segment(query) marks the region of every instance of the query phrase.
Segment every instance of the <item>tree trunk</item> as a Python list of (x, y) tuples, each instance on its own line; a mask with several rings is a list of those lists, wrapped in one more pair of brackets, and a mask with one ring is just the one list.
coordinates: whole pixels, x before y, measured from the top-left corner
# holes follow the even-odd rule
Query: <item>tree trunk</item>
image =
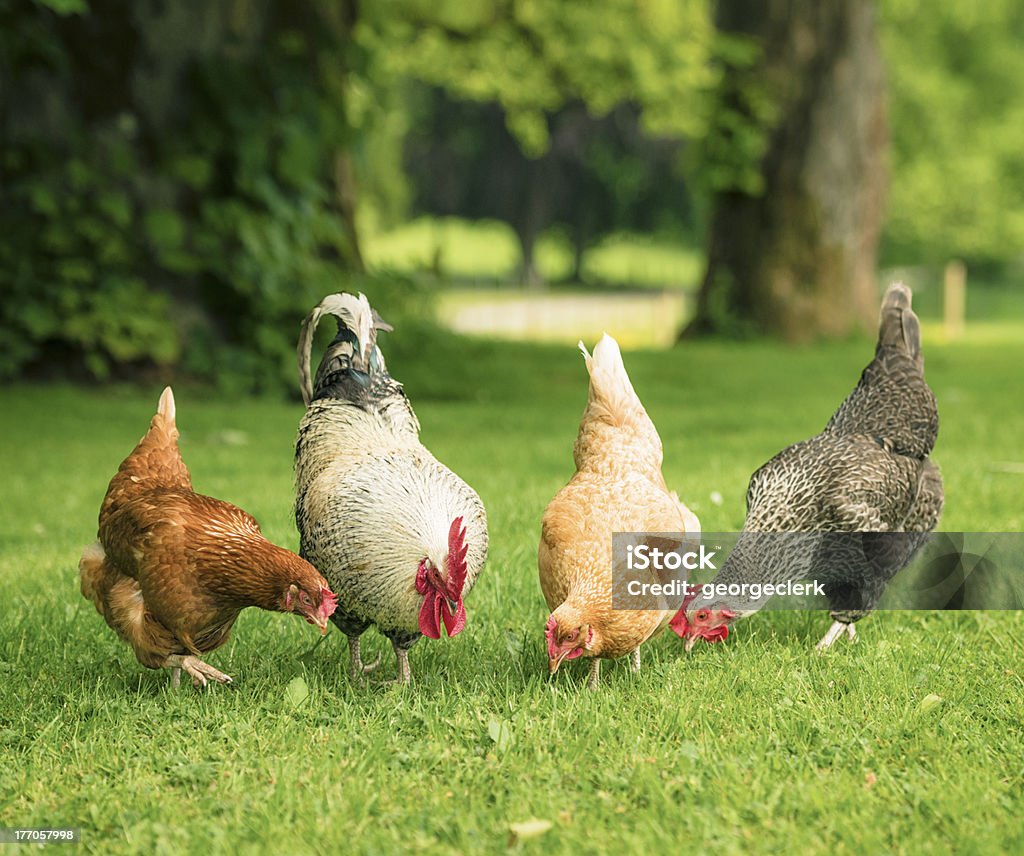
[(521, 253), (521, 263), (518, 275), (520, 285), (524, 286), (528, 290), (540, 290), (545, 284), (542, 276), (536, 265), (534, 252), (536, 233), (533, 229), (524, 229), (517, 232)]
[(356, 217), (357, 200), (358, 196), (354, 166), (348, 149), (341, 149), (335, 156), (334, 182), (337, 207), (344, 226), (349, 245), (350, 256), (347, 260), (356, 272), (365, 272), (365, 264), (361, 249)]
[(752, 77), (768, 88), (776, 108), (759, 168), (763, 191), (755, 195), (731, 188), (714, 196), (708, 244), (708, 265), (699, 295), (696, 317), (684, 333), (759, 331), (791, 341), (843, 336), (877, 317), (876, 252), (883, 215), (886, 180), (887, 130), (883, 67), (877, 40), (873, 5), (866, 0), (720, 0), (717, 25), (722, 32), (755, 37), (764, 50), (753, 70), (726, 69), (724, 85), (734, 92)]
[(543, 277), (537, 266), (534, 252), (537, 241), (545, 224), (549, 223), (550, 195), (549, 173), (550, 165), (546, 158), (530, 161), (518, 212), (513, 224), (521, 248), (521, 266), (519, 272), (520, 284), (530, 290), (539, 290), (545, 285)]

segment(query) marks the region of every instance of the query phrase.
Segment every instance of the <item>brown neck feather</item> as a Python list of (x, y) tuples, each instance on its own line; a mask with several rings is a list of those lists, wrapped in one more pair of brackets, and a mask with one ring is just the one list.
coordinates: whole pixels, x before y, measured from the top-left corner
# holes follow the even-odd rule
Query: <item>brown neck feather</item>
[(244, 538), (231, 537), (220, 539), (216, 547), (220, 555), (210, 563), (206, 583), (211, 591), (215, 592), (239, 607), (254, 606), (268, 610), (280, 610), (282, 603), (282, 596), (292, 582), (303, 582), (308, 573), (306, 563), (294, 554), (272, 544), (264, 539), (249, 537)]

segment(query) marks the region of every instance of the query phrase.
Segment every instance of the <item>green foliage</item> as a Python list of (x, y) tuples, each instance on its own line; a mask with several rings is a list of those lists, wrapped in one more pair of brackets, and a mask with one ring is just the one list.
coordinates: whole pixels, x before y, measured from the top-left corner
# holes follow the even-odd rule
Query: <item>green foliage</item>
[(649, 132), (663, 136), (695, 135), (703, 129), (706, 116), (700, 95), (713, 84), (713, 73), (706, 60), (713, 29), (705, 0), (655, 0), (638, 5), (632, 0), (603, 0), (587, 4), (566, 0), (507, 3), (503, 0), (447, 0), (428, 4), (415, 0), (386, 0), (371, 5), (359, 38), (378, 63), (371, 67), (380, 78), (405, 77), (443, 88), (461, 99), (499, 103), (505, 111), (508, 127), (528, 155), (540, 156), (549, 145), (547, 115), (573, 99), (584, 102), (591, 113), (600, 117), (622, 102), (638, 104)]
[(706, 132), (692, 149), (689, 161), (690, 171), (703, 191), (709, 193), (734, 190), (754, 196), (764, 192), (764, 178), (760, 168), (761, 160), (767, 150), (769, 134), (778, 114), (776, 100), (758, 63), (761, 53), (759, 45), (750, 39), (727, 33), (717, 33), (714, 41), (712, 61), (720, 72), (714, 107)]
[[(28, 366), (78, 362), (91, 377), (107, 378), (115, 367), (177, 367), (225, 387), (266, 390), (294, 387), (294, 340), (299, 320), (324, 294), (350, 287), (408, 293), (411, 286), (351, 279), (360, 265), (338, 175), (355, 135), (346, 107), (348, 65), (359, 63), (358, 52), (347, 51), (349, 26), (329, 4), (270, 4), (236, 20), (218, 5), (205, 6), (199, 23), (223, 35), (211, 45), (182, 44), (168, 55), (163, 42), (174, 22), (140, 6), (118, 20), (88, 14), (63, 20), (38, 7), (13, 16), (13, 26), (0, 35), (0, 61), (19, 84), (1, 103), (4, 124), (0, 218), (0, 377), (12, 377)], [(158, 98), (139, 86), (113, 86), (105, 75), (129, 81), (145, 65)], [(41, 90), (49, 98), (43, 111), (34, 95)], [(59, 3), (61, 13), (81, 10)]]
[[(39, 146), (8, 154), (8, 162), (20, 158), (25, 167), (6, 189), (4, 211), (0, 213), (0, 285), (6, 298), (0, 304), (0, 377), (10, 377), (49, 348), (66, 347), (79, 354), (89, 375), (107, 378), (113, 365), (148, 360), (162, 366), (179, 357), (180, 340), (170, 320), (170, 296), (146, 287), (149, 247), (138, 239), (134, 191), (138, 164), (131, 140), (114, 128), (94, 139), (79, 139), (70, 160), (56, 146)], [(173, 224), (182, 225), (171, 212), (151, 212), (150, 244), (159, 249), (154, 237), (167, 241)]]
[(304, 67), (319, 45), (305, 43), (298, 33), (285, 33), (276, 44), (276, 50), (245, 63), (226, 57), (197, 69), (197, 109), (168, 156), (185, 188), (185, 208), (194, 213), (182, 227), (172, 212), (161, 212), (156, 223), (162, 234), (165, 265), (178, 266), (203, 278), (202, 316), (215, 322), (191, 331), (195, 346), (185, 355), (184, 368), (202, 374), (217, 365), (216, 378), (223, 387), (274, 389), (294, 386), (294, 335), (299, 320), (324, 294), (345, 289), (353, 263), (351, 237), (336, 207), (330, 171), (349, 135), (343, 111), (331, 103), (342, 96), (341, 87), (316, 87), (313, 82), (331, 81), (326, 72), (312, 78)]
[(86, 14), (89, 10), (88, 3), (84, 0), (33, 0), (37, 5), (44, 7), (54, 12), (59, 15), (80, 14)]
[[(570, 274), (579, 278), (581, 252), (601, 236), (617, 230), (691, 229), (693, 204), (677, 168), (682, 138), (699, 136), (705, 128), (716, 71), (707, 61), (713, 29), (706, 0), (635, 3), (630, 1), (510, 3), (505, 0), (424, 3), (413, 0), (386, 0), (365, 6), (355, 36), (368, 61), (352, 80), (352, 91), (376, 94), (377, 112), (387, 118), (367, 130), (367, 145), (356, 150), (370, 197), (367, 225), (396, 225), (395, 212), (411, 202), (411, 213), (503, 220), (513, 226), (520, 243), (519, 277), (533, 281), (538, 269), (531, 251), (540, 234), (556, 224), (564, 228), (576, 250)], [(400, 187), (400, 132), (408, 133), (405, 155), (409, 189)]]
[(941, 262), (956, 256), (978, 261), (1018, 259), (1024, 242), (1024, 95), (1021, 85), (1024, 74), (1024, 14), (1015, 0), (1001, 0), (984, 4), (929, 4), (911, 0), (883, 0), (881, 6), (883, 43), (888, 67), (892, 147), (891, 183), (885, 239), (886, 255), (892, 262)]

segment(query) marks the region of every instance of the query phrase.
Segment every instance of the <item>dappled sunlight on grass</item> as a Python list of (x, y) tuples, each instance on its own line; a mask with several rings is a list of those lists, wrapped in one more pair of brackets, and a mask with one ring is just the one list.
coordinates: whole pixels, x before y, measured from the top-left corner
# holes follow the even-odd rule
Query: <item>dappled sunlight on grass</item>
[(620, 233), (605, 238), (585, 256), (584, 267), (585, 278), (607, 283), (630, 285), (658, 285), (695, 291), (704, 272), (705, 257), (703, 251), (694, 249), (681, 243), (676, 244), (646, 236)]
[[(378, 270), (392, 270), (408, 274), (429, 273), (481, 286), (514, 284), (522, 260), (514, 231), (507, 224), (492, 220), (469, 221), (457, 218), (435, 218), (423, 217), (386, 232), (372, 232), (364, 237), (363, 248), (369, 267)], [(583, 271), (585, 282), (598, 285), (695, 289), (702, 271), (703, 254), (680, 241), (637, 234), (619, 233), (603, 238), (584, 253)], [(554, 230), (541, 236), (535, 249), (537, 268), (545, 281), (558, 283), (571, 274), (572, 249), (563, 232)]]

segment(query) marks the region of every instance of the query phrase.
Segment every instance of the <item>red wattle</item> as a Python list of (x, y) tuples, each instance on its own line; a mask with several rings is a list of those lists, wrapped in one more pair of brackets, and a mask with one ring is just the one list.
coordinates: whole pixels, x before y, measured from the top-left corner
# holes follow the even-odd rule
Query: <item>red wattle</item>
[(726, 639), (729, 633), (729, 628), (725, 625), (721, 625), (713, 629), (704, 633), (703, 637), (707, 642), (712, 643), (722, 641)]
[(454, 615), (450, 612), (447, 602), (442, 603), (441, 616), (449, 637), (453, 637), (463, 630), (466, 624), (466, 611), (463, 604), (460, 600)]
[(440, 639), (440, 623), (442, 600), (436, 592), (428, 592), (425, 596), (419, 615), (418, 622), (420, 632), (429, 638)]

